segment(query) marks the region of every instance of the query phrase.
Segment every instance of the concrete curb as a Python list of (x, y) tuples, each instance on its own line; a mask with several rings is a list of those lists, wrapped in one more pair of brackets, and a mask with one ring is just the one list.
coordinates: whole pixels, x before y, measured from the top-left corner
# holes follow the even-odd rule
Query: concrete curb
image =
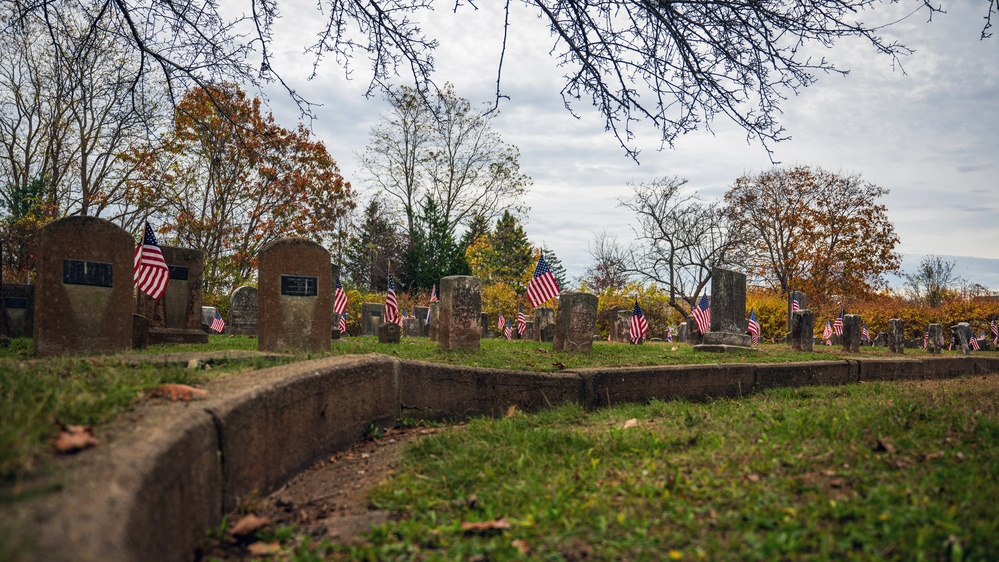
[(158, 561), (190, 560), (197, 542), (229, 512), (254, 493), (267, 494), (316, 461), (363, 438), (372, 427), (390, 428), (402, 416), (439, 420), (502, 415), (511, 404), (528, 412), (572, 402), (595, 408), (614, 404), (679, 399), (701, 400), (716, 397), (737, 397), (755, 390), (810, 385), (838, 385), (861, 381), (936, 379), (999, 372), (999, 357), (970, 357), (871, 359), (774, 364), (693, 365), (571, 370), (550, 374), (438, 365), (378, 355), (327, 358), (278, 366), (212, 382), (210, 400), (151, 408), (121, 436), (74, 459), (62, 491), (5, 506), (0, 518), (15, 542), (29, 546), (31, 560)]

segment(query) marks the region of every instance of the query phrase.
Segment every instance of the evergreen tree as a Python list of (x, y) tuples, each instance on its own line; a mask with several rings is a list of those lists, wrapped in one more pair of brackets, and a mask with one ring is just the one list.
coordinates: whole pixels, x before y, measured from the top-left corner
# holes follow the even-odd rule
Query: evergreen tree
[(485, 259), (487, 264), (488, 278), (482, 281), (490, 283), (505, 283), (511, 285), (518, 295), (526, 292), (527, 284), (534, 263), (534, 253), (523, 226), (519, 222), (509, 211), (505, 211), (503, 215), (497, 220), (495, 227), (489, 238), (489, 247), (486, 252)]
[(569, 288), (566, 271), (561, 261), (549, 247), (543, 241), (541, 250), (547, 263), (561, 290), (568, 290)]
[(460, 245), (464, 251), (471, 247), (479, 237), (490, 234), (489, 219), (483, 214), (475, 214), (469, 224), (468, 228), (461, 238)]
[(402, 288), (408, 292), (428, 290), (442, 277), (452, 275), (467, 275), (471, 272), (463, 251), (455, 241), (449, 230), (446, 219), (435, 200), (426, 196), (422, 201), (419, 215), (414, 222), (414, 233), (405, 257), (403, 270), (405, 281)]
[(404, 251), (406, 246), (404, 237), (397, 231), (396, 222), (382, 202), (373, 198), (363, 210), (360, 224), (356, 225), (346, 252), (345, 276), (360, 288), (372, 291), (386, 290), (388, 282), (388, 261), (392, 259), (394, 272), (397, 276), (399, 271), (403, 265)]

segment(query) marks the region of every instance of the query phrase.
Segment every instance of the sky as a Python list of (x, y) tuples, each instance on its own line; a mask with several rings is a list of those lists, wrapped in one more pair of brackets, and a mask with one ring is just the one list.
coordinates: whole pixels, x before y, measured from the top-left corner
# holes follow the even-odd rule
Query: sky
[[(816, 51), (850, 74), (819, 74), (817, 83), (784, 101), (780, 121), (792, 139), (773, 145), (773, 159), (784, 165), (803, 164), (862, 177), (891, 191), (883, 200), (901, 242), (895, 249), (904, 255), (903, 269), (915, 267), (922, 255), (951, 256), (966, 279), (999, 290), (999, 260), (999, 229), (999, 37), (980, 40), (987, 2), (941, 0), (947, 14), (934, 16), (931, 23), (922, 11), (883, 30), (884, 37), (900, 40), (916, 52), (902, 60), (904, 72), (860, 40), (842, 40), (829, 50)], [(735, 125), (716, 119), (710, 131), (700, 130), (678, 138), (673, 149), (659, 150), (660, 133), (650, 127), (638, 127), (635, 144), (641, 151), (637, 163), (627, 156), (612, 134), (604, 130), (604, 119), (585, 100), (573, 106), (578, 118), (566, 111), (560, 94), (564, 72), (549, 53), (555, 41), (530, 7), (514, 2), (503, 74), (503, 99), (493, 126), (505, 141), (520, 148), (520, 169), (534, 180), (525, 202), (531, 208), (524, 221), (528, 236), (534, 244), (545, 243), (561, 259), (571, 279), (580, 276), (592, 261), (589, 252), (595, 234), (604, 230), (625, 245), (633, 239), (630, 214), (618, 204), (632, 193), (630, 185), (678, 175), (705, 200), (719, 200), (738, 177), (774, 167), (766, 150)], [(364, 99), (369, 76), (362, 60), (356, 60), (353, 77), (345, 80), (343, 68), (330, 58), (321, 63), (311, 81), (312, 58), (302, 52), (323, 21), (317, 11), (288, 4), (276, 27), (275, 60), (286, 81), (307, 99), (320, 104), (310, 125), (364, 201), (374, 192), (363, 183), (358, 158), (388, 107), (380, 96)], [(423, 26), (442, 42), (436, 54), (436, 81), (454, 83), (457, 94), (477, 105), (493, 99), (502, 34), (500, 8), (480, 1), (478, 11), (465, 4), (455, 15), (445, 1)], [(290, 126), (300, 119), (299, 109), (275, 86), (266, 90), (271, 109), (280, 124)], [(920, 1), (910, 0), (861, 17), (865, 23), (889, 23), (903, 18)]]

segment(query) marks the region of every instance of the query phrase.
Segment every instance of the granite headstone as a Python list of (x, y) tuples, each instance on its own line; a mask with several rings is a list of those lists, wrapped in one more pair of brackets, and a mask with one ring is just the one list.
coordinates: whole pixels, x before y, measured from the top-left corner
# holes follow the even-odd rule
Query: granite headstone
[(263, 246), (258, 254), (258, 349), (262, 351), (290, 351), (325, 352), (331, 348), (332, 314), (331, 316), (333, 294), (329, 252), (316, 242), (303, 238), (286, 238), (273, 241)]

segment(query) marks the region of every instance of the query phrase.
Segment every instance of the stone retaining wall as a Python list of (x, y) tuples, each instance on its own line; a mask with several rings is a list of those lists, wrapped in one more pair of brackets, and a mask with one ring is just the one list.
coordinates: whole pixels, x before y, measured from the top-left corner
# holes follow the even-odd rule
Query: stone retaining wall
[(566, 403), (579, 403), (591, 408), (629, 402), (740, 396), (755, 390), (785, 386), (844, 384), (860, 381), (933, 379), (999, 372), (999, 357), (956, 357), (913, 359), (868, 359), (777, 364), (692, 365), (610, 369), (580, 369), (547, 374), (438, 365), (369, 355), (323, 359), (280, 366), (212, 382), (210, 400), (142, 409), (125, 431), (75, 459), (61, 491), (7, 505), (0, 516), (13, 542), (30, 547), (28, 559), (59, 561), (181, 561), (191, 559), (195, 545), (208, 529), (218, 528), (222, 516), (253, 494), (267, 494), (316, 461), (361, 439), (373, 427), (390, 427), (402, 416), (430, 419), (461, 419), (479, 415), (498, 416), (512, 405), (529, 412)]

